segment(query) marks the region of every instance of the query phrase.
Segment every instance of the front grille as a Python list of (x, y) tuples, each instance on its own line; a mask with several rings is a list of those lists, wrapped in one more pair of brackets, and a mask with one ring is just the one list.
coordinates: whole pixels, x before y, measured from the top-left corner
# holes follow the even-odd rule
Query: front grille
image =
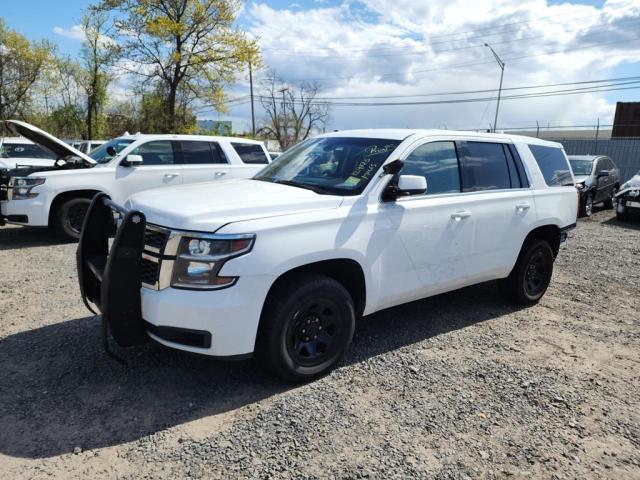
[(141, 265), (141, 283), (151, 286), (155, 286), (159, 279), (160, 265), (158, 261), (154, 261), (147, 258), (142, 258)]
[(152, 228), (147, 227), (145, 231), (144, 241), (145, 249), (155, 251), (161, 252), (164, 247), (169, 234), (165, 231), (159, 230)]
[(144, 243), (144, 250), (143, 257), (141, 261), (141, 282), (148, 287), (159, 288), (160, 271), (162, 262), (162, 257), (166, 243), (169, 237), (169, 231), (150, 225), (145, 228)]

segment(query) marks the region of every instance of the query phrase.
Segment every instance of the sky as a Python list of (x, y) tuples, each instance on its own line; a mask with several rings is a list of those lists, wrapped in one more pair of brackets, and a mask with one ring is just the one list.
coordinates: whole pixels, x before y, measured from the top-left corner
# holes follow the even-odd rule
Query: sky
[[(293, 85), (302, 81), (316, 82), (320, 90), (318, 96), (343, 103), (430, 102), (453, 98), (441, 93), (498, 89), (500, 68), (485, 43), (489, 43), (505, 62), (503, 96), (545, 91), (574, 89), (575, 85), (551, 87), (544, 89), (512, 90), (516, 87), (544, 85), (640, 76), (640, 0), (573, 1), (523, 0), (371, 0), (350, 1), (328, 0), (299, 0), (292, 2), (277, 1), (244, 2), (238, 17), (237, 25), (259, 40), (263, 62), (269, 69), (256, 74), (257, 85), (272, 72)], [(391, 127), (472, 129), (488, 128), (493, 123), (496, 105), (495, 92), (459, 95), (455, 98), (482, 98), (476, 102), (413, 105), (333, 106), (328, 129)], [(603, 87), (601, 92), (556, 95), (529, 99), (502, 99), (497, 128), (543, 126), (612, 124), (616, 101), (640, 101), (640, 83)], [(91, 2), (83, 0), (25, 0), (21, 2), (4, 1), (0, 13), (9, 26), (34, 39), (47, 38), (58, 44), (61, 51), (73, 56), (78, 54), (83, 39), (78, 26), (83, 11)], [(248, 103), (242, 103), (223, 114), (212, 111), (200, 112), (201, 118), (232, 119), (239, 128), (249, 129), (250, 111)], [(229, 98), (248, 95), (245, 72), (239, 72), (238, 83), (228, 86)], [(124, 94), (129, 86), (121, 82), (113, 86), (115, 95)], [(258, 106), (257, 115), (259, 121), (264, 115)], [(618, 91), (604, 91), (608, 88), (626, 88)], [(356, 97), (387, 97), (361, 100)], [(584, 84), (576, 87), (591, 87), (595, 84)]]

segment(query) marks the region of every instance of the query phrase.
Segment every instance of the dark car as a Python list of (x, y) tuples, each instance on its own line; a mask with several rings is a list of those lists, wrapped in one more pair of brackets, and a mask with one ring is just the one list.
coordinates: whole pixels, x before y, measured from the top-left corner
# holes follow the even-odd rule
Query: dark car
[(640, 213), (640, 170), (633, 177), (622, 185), (617, 196), (617, 206), (616, 211), (618, 219), (623, 220), (628, 220), (631, 213)]
[(615, 202), (615, 198), (620, 186), (620, 177), (618, 168), (610, 158), (605, 156), (592, 155), (576, 156), (568, 156), (573, 172), (576, 184), (580, 193), (580, 215), (588, 217), (593, 213), (593, 205), (602, 202), (605, 208), (609, 209), (613, 208)]

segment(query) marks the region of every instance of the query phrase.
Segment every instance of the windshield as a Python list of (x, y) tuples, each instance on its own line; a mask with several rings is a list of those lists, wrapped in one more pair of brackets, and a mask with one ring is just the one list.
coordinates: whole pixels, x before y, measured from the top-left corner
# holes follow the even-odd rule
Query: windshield
[(257, 180), (285, 184), (309, 189), (321, 194), (354, 195), (361, 193), (374, 175), (400, 142), (399, 140), (339, 137), (325, 137), (308, 140), (288, 150), (253, 178)]
[(0, 158), (29, 158), (52, 159), (56, 159), (56, 156), (51, 152), (35, 144), (15, 143), (2, 143), (0, 150)]
[[(103, 144), (98, 148), (92, 151), (87, 155), (100, 164), (107, 163), (111, 160), (125, 148), (136, 140), (134, 139), (128, 139), (118, 138), (120, 139), (115, 139)], [(115, 149), (116, 155), (110, 155), (107, 151), (109, 147), (113, 147)]]
[(574, 175), (578, 176), (579, 175), (591, 175), (593, 165), (593, 161), (589, 160), (574, 160), (570, 159), (571, 167)]

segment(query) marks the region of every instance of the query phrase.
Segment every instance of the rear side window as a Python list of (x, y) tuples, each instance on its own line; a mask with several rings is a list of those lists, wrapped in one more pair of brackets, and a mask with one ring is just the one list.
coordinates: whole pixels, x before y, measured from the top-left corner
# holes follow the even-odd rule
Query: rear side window
[(240, 157), (244, 164), (265, 164), (269, 163), (266, 155), (261, 145), (257, 144), (251, 144), (233, 143), (231, 144)]
[(460, 180), (457, 155), (454, 142), (444, 141), (438, 141), (424, 144), (418, 147), (405, 159), (401, 174), (404, 175), (416, 175), (425, 177), (427, 181), (427, 195), (432, 194), (438, 194), (456, 192), (460, 192)]
[(214, 164), (227, 163), (225, 158), (222, 154), (220, 147), (217, 143), (202, 141), (182, 141), (181, 143), (182, 159), (184, 164)]
[(462, 154), (460, 160), (460, 170), (462, 182), (462, 191), (466, 192), (503, 189), (511, 189), (510, 173), (506, 155), (502, 144), (498, 143), (476, 142), (464, 142), (462, 145)]
[(569, 164), (561, 148), (533, 145), (529, 145), (529, 148), (535, 159), (542, 173), (547, 185), (551, 187), (556, 187), (569, 185), (573, 185), (573, 182)]

